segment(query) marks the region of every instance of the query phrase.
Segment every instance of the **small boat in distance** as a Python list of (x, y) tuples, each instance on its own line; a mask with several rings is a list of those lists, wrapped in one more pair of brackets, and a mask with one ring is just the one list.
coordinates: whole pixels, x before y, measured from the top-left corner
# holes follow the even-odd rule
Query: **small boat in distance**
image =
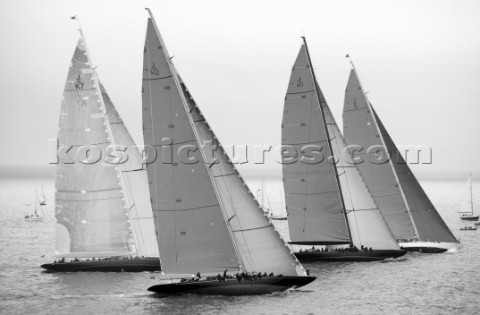
[(477, 230), (477, 228), (473, 226), (466, 226), (461, 228), (459, 229), (461, 230), (465, 230), (463, 231), (468, 230)]
[(42, 206), (45, 206), (47, 203), (45, 193), (44, 195), (43, 184), (42, 187), (41, 191), (39, 204)]
[(475, 214), (474, 213), (473, 201), (472, 182), (471, 173), (469, 174), (468, 183), (468, 188), (467, 195), (464, 201), (463, 201), (461, 210), (459, 211), (461, 220), (472, 221), (478, 221), (480, 216)]
[(187, 147), (195, 163), (187, 163), (180, 154), (173, 155), (173, 160), (167, 163), (158, 158), (148, 165), (147, 169), (152, 206), (156, 220), (157, 238), (163, 275), (158, 283), (147, 289), (160, 295), (168, 295), (185, 293), (207, 295), (251, 295), (266, 294), (303, 286), (315, 280), (304, 269), (281, 238), (231, 161), (207, 122), (175, 68), (151, 12), (147, 9), (149, 13), (144, 52), (142, 95), (143, 129), (145, 144), (152, 147), (169, 149), (173, 152), (180, 152), (181, 147)]
[[(282, 155), (283, 167), (283, 181), (291, 242), (290, 244), (307, 246), (326, 245), (325, 250), (319, 250), (314, 247), (294, 252), (299, 261), (375, 261), (399, 257), (406, 253), (398, 245), (368, 190), (355, 165), (347, 161), (345, 141), (316, 80), (305, 37), (292, 69), (290, 79), (285, 98), (282, 125), (282, 145), (293, 152), (306, 154), (295, 161), (291, 161), (291, 155)], [(320, 152), (324, 159), (314, 161), (308, 151)]]
[[(35, 188), (35, 204), (34, 213), (26, 215), (25, 216), (24, 218), (26, 222), (42, 222), (43, 220), (43, 213), (42, 204), (38, 202), (37, 188), (36, 190)], [(42, 211), (42, 213), (41, 217), (38, 212), (38, 208), (39, 206), (41, 213)]]

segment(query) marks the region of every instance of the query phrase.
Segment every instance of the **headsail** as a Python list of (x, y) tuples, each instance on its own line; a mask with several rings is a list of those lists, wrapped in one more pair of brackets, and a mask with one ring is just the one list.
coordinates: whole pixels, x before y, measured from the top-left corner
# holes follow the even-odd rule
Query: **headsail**
[[(173, 149), (173, 162), (170, 164), (157, 161), (146, 166), (151, 183), (150, 187), (159, 235), (158, 239), (160, 256), (162, 267), (167, 273), (183, 273), (197, 271), (218, 273), (226, 269), (237, 270), (240, 264), (243, 271), (271, 271), (288, 275), (294, 275), (305, 272), (275, 231), (233, 166), (183, 83), (177, 75), (164, 44), (151, 17), (148, 22), (144, 62), (143, 101), (145, 142), (159, 149)], [(193, 164), (187, 164), (188, 161), (181, 161), (178, 149), (186, 145), (190, 145), (190, 155), (197, 161)]]
[(135, 144), (131, 136), (109, 97), (103, 85), (100, 83), (101, 91), (108, 119), (108, 123), (118, 149), (125, 153), (126, 161), (120, 160), (118, 166), (122, 180), (130, 222), (135, 240), (136, 250), (138, 256), (151, 257), (158, 257), (158, 249), (153, 218), (153, 213), (151, 208), (146, 169), (144, 167), (144, 162), (139, 150)]
[(395, 144), (376, 113), (370, 103), (376, 122), (377, 122), (383, 139), (384, 139), (386, 148), (395, 159), (391, 161), (397, 175), (415, 226), (420, 240), (446, 242), (456, 242), (458, 241), (445, 223), (433, 204), (428, 197), (420, 184), (399, 152)]
[(357, 159), (363, 159), (363, 163), (356, 163), (357, 167), (361, 173), (373, 197), (394, 235), (397, 240), (415, 239), (417, 235), (396, 178), (391, 161), (386, 162), (379, 158), (377, 149), (381, 150), (385, 147), (384, 143), (372, 114), (367, 100), (362, 89), (356, 73), (352, 68), (345, 93), (345, 99), (343, 116), (344, 126), (344, 136), (347, 143), (353, 150), (353, 146), (358, 146), (363, 150), (352, 152)]
[[(85, 48), (84, 39), (80, 38), (76, 47), (70, 66), (64, 91), (59, 124), (58, 138), (60, 150), (67, 150), (71, 159), (66, 158), (57, 164), (55, 185), (56, 189), (56, 248), (57, 256), (70, 257), (97, 257), (131, 255), (136, 255), (133, 237), (128, 218), (127, 206), (118, 176), (118, 171), (115, 165), (105, 163), (95, 154), (86, 157), (85, 149), (89, 148), (94, 152), (104, 154), (112, 143), (108, 130), (99, 88)], [(82, 151), (84, 157), (79, 161)]]
[(303, 44), (294, 63), (285, 101), (282, 125), (282, 145), (292, 147), (300, 156), (304, 154), (308, 158), (308, 150), (317, 151), (321, 150), (315, 157), (323, 156), (323, 161), (302, 159), (292, 163), (288, 163), (283, 155), (283, 179), (291, 242), (295, 244), (350, 244), (350, 239), (342, 202), (342, 198), (334, 167), (326, 158), (333, 156), (328, 141), (328, 135), (321, 112), (320, 105), (307, 54), (306, 48)]

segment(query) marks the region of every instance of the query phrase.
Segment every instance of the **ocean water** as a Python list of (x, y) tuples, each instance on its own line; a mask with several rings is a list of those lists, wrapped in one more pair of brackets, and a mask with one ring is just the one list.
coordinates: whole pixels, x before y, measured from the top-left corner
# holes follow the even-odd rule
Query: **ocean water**
[[(410, 253), (398, 259), (381, 262), (355, 263), (328, 263), (304, 264), (318, 278), (315, 282), (299, 290), (263, 296), (231, 297), (209, 296), (178, 296), (162, 298), (155, 297), (145, 289), (156, 283), (149, 273), (73, 273), (55, 274), (42, 272), (40, 264), (53, 261), (54, 245), (54, 198), (53, 181), (34, 179), (0, 179), (0, 314), (212, 314), (480, 314), (480, 231), (462, 231), (458, 229), (466, 224), (458, 218), (457, 210), (460, 205), (465, 188), (465, 182), (434, 181), (422, 184), (446, 222), (465, 246), (461, 251), (455, 253), (433, 254)], [(23, 218), (30, 210), (34, 201), (34, 189), (43, 186), (49, 203), (44, 209), (44, 221), (40, 223), (26, 223)], [(264, 197), (264, 203), (277, 214), (282, 213), (281, 182), (269, 180), (265, 183), (269, 198)], [(287, 233), (286, 221), (275, 221), (283, 234)], [(256, 193), (261, 182), (251, 181), (252, 192)]]

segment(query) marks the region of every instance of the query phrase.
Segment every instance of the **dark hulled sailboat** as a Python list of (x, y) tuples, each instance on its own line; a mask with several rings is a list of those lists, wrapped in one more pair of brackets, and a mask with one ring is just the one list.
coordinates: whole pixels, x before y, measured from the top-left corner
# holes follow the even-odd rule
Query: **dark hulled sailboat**
[[(324, 160), (298, 160), (294, 163), (289, 163), (284, 155), (283, 177), (291, 244), (302, 245), (327, 245), (326, 249), (302, 250), (294, 254), (301, 260), (352, 261), (363, 261), (382, 260), (389, 257), (398, 257), (406, 253), (398, 246), (355, 166), (347, 161), (344, 153), (346, 148), (343, 138), (316, 80), (305, 39), (293, 67), (285, 101), (282, 128), (282, 145), (290, 147), (303, 157), (303, 153), (317, 151), (317, 158), (323, 155)], [(330, 158), (334, 158), (337, 163), (332, 163)]]
[[(146, 172), (143, 168), (143, 160), (131, 137), (98, 78), (95, 69), (91, 63), (83, 34), (80, 28), (81, 35), (72, 58), (65, 86), (60, 116), (58, 136), (59, 148), (70, 148), (67, 153), (75, 153), (85, 147), (102, 154), (98, 161), (77, 161), (73, 155), (70, 162), (65, 156), (56, 166), (55, 188), (56, 246), (56, 257), (58, 261), (40, 266), (50, 272), (83, 271), (137, 272), (160, 270), (153, 218), (149, 197)], [(120, 155), (114, 154), (117, 148), (129, 157), (120, 161)], [(106, 162), (107, 154), (111, 157), (112, 161)]]
[[(156, 149), (158, 159), (147, 165), (150, 192), (154, 214), (162, 270), (166, 275), (162, 277), (160, 284), (152, 286), (147, 290), (161, 294), (191, 293), (198, 294), (243, 295), (271, 293), (305, 285), (313, 281), (316, 277), (309, 277), (269, 221), (220, 144), (176, 71), (150, 11), (144, 53), (142, 96), (144, 137), (146, 145)], [(183, 275), (198, 273), (199, 277), (193, 279)], [(232, 278), (232, 273), (239, 277)]]

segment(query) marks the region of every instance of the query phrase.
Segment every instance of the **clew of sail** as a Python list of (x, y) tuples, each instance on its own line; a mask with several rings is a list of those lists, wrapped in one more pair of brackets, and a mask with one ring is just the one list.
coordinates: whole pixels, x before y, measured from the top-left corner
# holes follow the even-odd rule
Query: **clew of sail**
[(334, 166), (326, 160), (332, 153), (328, 141), (328, 133), (323, 120), (318, 97), (307, 54), (306, 47), (302, 45), (293, 67), (287, 92), (285, 99), (282, 126), (282, 145), (291, 147), (300, 155), (304, 155), (307, 159), (298, 160), (293, 163), (288, 163), (286, 155), (282, 155), (283, 163), (283, 179), (291, 243), (296, 244), (346, 244), (350, 243), (349, 233), (342, 204), (342, 198), (335, 171)]
[(63, 95), (58, 134), (59, 150), (65, 150), (70, 158), (64, 155), (56, 166), (55, 195), (56, 202), (55, 215), (57, 221), (56, 228), (56, 256), (69, 257), (94, 257), (136, 255), (134, 240), (128, 219), (127, 207), (116, 166), (102, 161), (94, 152), (103, 154), (112, 143), (102, 105), (102, 100), (94, 73), (89, 61), (83, 38), (78, 41), (70, 66)]

